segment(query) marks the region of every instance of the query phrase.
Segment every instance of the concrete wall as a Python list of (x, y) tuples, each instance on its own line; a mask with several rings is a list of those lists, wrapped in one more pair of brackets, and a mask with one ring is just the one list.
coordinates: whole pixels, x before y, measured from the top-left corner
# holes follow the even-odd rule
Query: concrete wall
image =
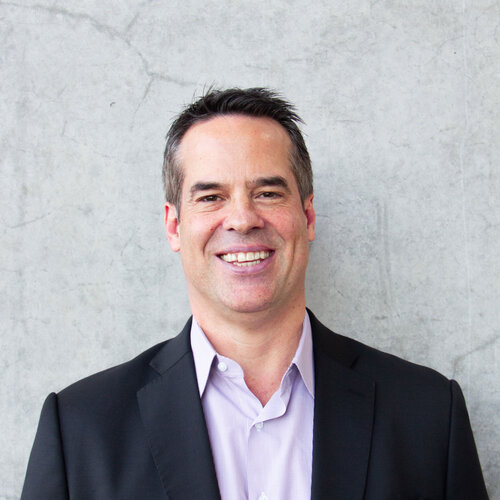
[(314, 164), (318, 225), (308, 277), (308, 304), (324, 322), (337, 331), (419, 363), (426, 364), (459, 381), (465, 393), (491, 498), (500, 500), (500, 372), (500, 176), (500, 52), (499, 3), (490, 0), (420, 1), (269, 0), (264, 1), (178, 0), (0, 1), (0, 234), (0, 318), (0, 500), (18, 498), (42, 402), (49, 391), (57, 391), (81, 377), (123, 361), (180, 330), (189, 312), (178, 256), (171, 253), (163, 234), (160, 172), (164, 135), (174, 113), (207, 85), (275, 87), (296, 104), (307, 123), (304, 129)]

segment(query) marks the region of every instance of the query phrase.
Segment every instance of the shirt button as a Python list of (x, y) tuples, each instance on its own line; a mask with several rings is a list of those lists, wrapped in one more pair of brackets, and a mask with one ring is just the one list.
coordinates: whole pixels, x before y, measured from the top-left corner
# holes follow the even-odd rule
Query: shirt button
[[(257, 422), (255, 425), (256, 428), (259, 432), (263, 427), (263, 422)], [(268, 498), (262, 493), (260, 498), (259, 496), (259, 500), (261, 499), (263, 500)], [(264, 497), (261, 496), (264, 495)]]
[(217, 367), (220, 372), (224, 372), (227, 371), (228, 367), (227, 367), (226, 363), (222, 362), (219, 362), (217, 366)]
[(258, 498), (258, 500), (268, 500), (268, 497), (267, 496), (263, 491)]

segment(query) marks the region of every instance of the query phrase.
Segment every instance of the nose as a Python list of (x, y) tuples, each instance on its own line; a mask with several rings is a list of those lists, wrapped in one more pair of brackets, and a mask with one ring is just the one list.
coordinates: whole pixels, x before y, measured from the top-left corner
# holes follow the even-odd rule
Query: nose
[(228, 212), (223, 221), (223, 228), (227, 230), (234, 230), (242, 234), (246, 234), (252, 230), (255, 229), (264, 227), (264, 221), (251, 199), (238, 200), (232, 200), (230, 204), (227, 207)]

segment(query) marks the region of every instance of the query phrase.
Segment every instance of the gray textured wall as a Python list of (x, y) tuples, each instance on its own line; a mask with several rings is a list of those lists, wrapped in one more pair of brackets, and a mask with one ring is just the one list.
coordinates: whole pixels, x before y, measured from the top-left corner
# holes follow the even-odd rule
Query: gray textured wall
[(177, 333), (189, 312), (178, 256), (171, 253), (163, 233), (160, 170), (164, 136), (173, 115), (207, 84), (275, 87), (296, 103), (307, 124), (305, 128), (316, 175), (317, 240), (313, 245), (307, 285), (309, 306), (333, 329), (416, 362), (426, 364), (459, 381), (465, 393), (491, 498), (500, 499), (499, 469), (500, 243), (500, 85), (500, 3), (489, 0), (323, 1), (118, 0), (42, 1), (0, 1), (0, 129), (1, 133), (0, 230), (1, 315), (0, 364), (0, 500), (18, 498), (42, 402), (46, 395), (84, 376), (130, 358), (151, 345)]

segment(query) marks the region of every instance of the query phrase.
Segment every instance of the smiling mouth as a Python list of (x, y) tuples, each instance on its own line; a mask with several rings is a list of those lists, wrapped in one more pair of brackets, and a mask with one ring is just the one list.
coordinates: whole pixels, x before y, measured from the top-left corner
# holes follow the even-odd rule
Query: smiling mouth
[(256, 265), (268, 258), (269, 258), (273, 251), (257, 251), (255, 252), (246, 252), (228, 253), (219, 255), (220, 258), (226, 262), (230, 263), (239, 267), (248, 267)]

